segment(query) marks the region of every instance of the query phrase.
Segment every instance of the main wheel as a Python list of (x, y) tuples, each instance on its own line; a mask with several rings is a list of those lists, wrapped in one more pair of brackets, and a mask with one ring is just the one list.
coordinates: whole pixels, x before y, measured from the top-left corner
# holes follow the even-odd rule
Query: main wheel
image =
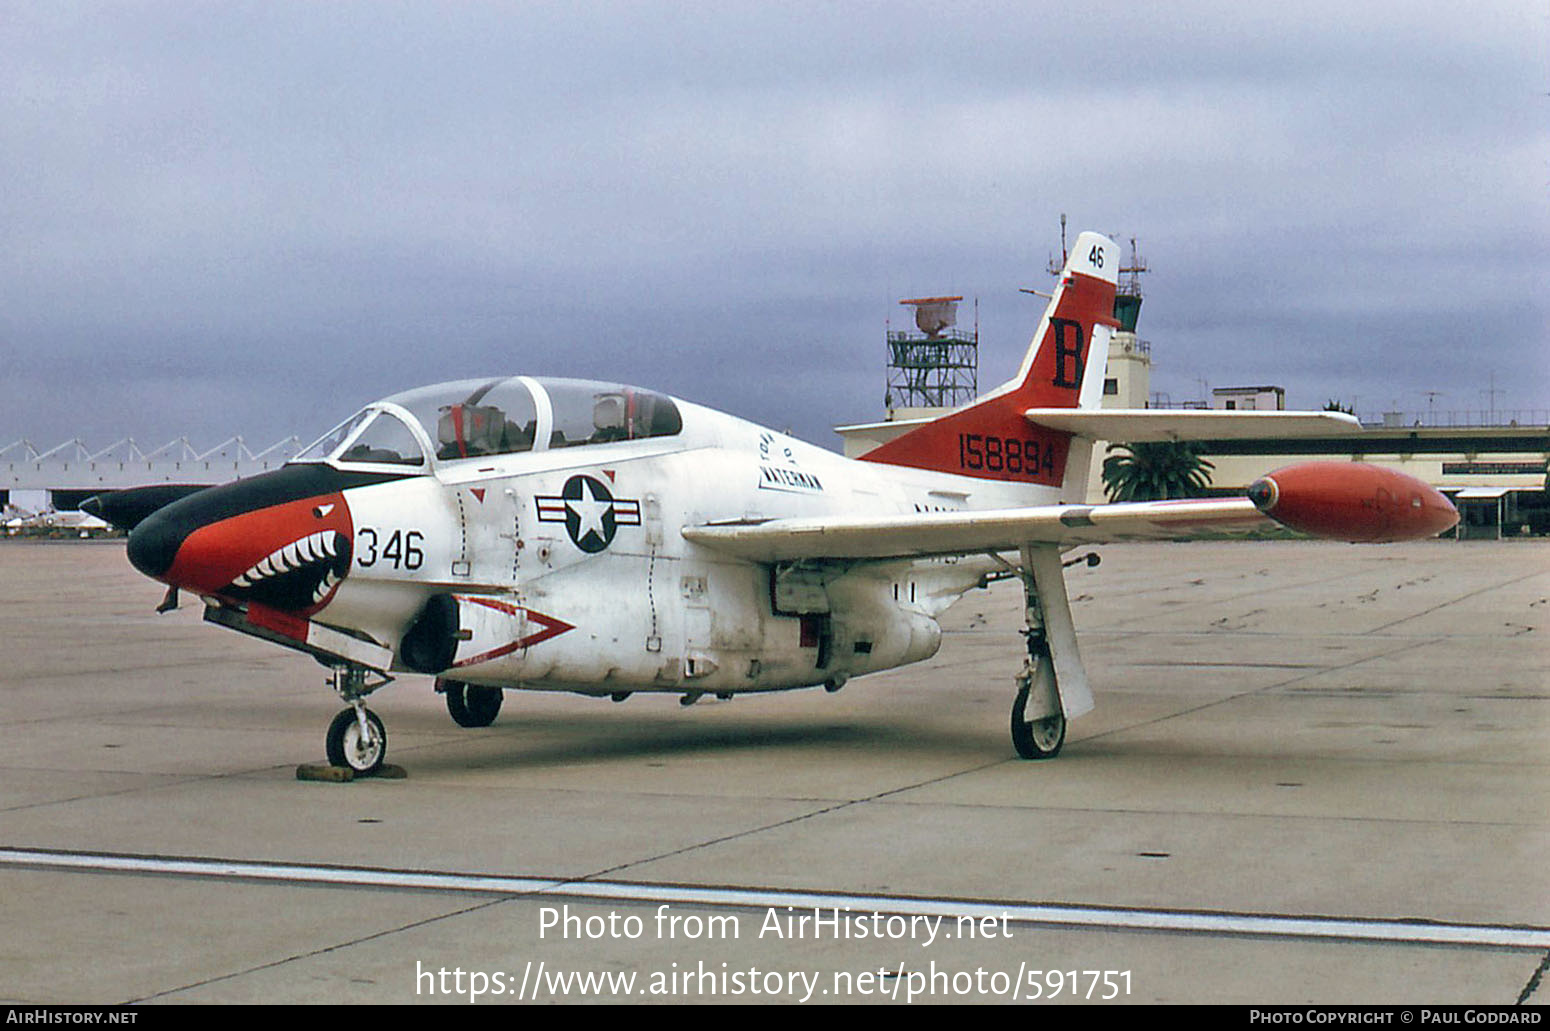
[(1010, 725), (1013, 744), (1019, 756), (1024, 759), (1046, 759), (1055, 757), (1062, 748), (1066, 731), (1066, 719), (1063, 713), (1030, 721), (1024, 715), (1030, 692), (1028, 685), (1019, 690), (1012, 708)]
[(500, 711), (504, 695), (500, 688), (469, 684), (450, 680), (444, 682), (447, 708), (454, 721), (461, 727), (472, 728), (489, 726), (495, 719)]
[(354, 707), (342, 710), (333, 720), (326, 736), (326, 753), (331, 765), (350, 768), (360, 775), (369, 775), (377, 772), (385, 760), (387, 740), (382, 722), (370, 709), (364, 711), (369, 734), (363, 735)]

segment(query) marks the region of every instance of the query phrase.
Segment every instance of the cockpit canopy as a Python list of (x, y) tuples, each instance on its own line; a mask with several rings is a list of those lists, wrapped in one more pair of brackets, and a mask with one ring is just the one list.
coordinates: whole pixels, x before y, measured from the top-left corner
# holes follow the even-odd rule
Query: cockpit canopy
[(366, 407), (303, 451), (295, 460), (426, 468), (428, 451), (435, 462), (672, 436), (682, 432), (682, 419), (676, 404), (667, 396), (618, 384), (566, 379), (513, 377), (439, 384), (400, 393)]

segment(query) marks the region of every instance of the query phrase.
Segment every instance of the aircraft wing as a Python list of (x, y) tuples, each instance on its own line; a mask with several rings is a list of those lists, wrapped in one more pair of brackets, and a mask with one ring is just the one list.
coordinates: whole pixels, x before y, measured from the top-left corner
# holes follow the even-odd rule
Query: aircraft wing
[(1101, 505), (1055, 505), (967, 512), (939, 512), (873, 517), (792, 518), (753, 523), (712, 523), (683, 528), (683, 536), (690, 541), (739, 558), (767, 562), (825, 558), (879, 559), (1017, 550), (1024, 542), (1070, 546), (1120, 541), (1177, 539), (1211, 532), (1243, 533), (1277, 526), (1246, 498), (1163, 501)]
[(1398, 471), (1359, 463), (1311, 462), (1278, 469), (1251, 484), (1247, 497), (1136, 502), (1101, 505), (1045, 505), (995, 510), (742, 520), (687, 526), (681, 532), (688, 541), (740, 558), (768, 562), (808, 559), (866, 559), (905, 558), (1016, 550), (1026, 543), (1065, 547), (1123, 541), (1167, 540), (1219, 534), (1244, 534), (1281, 525), (1320, 537), (1359, 543), (1425, 539), (1455, 526), (1459, 515), (1447, 498), (1424, 482)]

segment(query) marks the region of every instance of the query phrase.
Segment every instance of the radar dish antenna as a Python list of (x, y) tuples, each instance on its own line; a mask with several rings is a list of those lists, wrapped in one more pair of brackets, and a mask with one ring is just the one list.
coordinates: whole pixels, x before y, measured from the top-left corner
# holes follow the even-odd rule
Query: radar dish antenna
[(923, 298), (901, 300), (899, 304), (913, 306), (915, 310), (915, 322), (918, 328), (931, 339), (938, 339), (945, 330), (955, 325), (958, 302), (962, 300), (962, 296)]

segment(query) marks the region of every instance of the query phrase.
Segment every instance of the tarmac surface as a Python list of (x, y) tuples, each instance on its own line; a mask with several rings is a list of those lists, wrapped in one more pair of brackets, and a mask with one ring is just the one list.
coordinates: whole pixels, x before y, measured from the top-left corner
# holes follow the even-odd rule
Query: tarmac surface
[[(947, 615), (942, 651), (930, 662), (854, 681), (833, 696), (816, 690), (679, 706), (674, 696), (636, 696), (625, 703), (511, 692), (493, 728), (460, 730), (423, 677), (406, 677), (371, 697), (407, 779), (308, 784), (294, 778), (297, 764), (322, 761), (323, 733), (338, 704), (312, 660), (201, 622), (198, 602), (158, 617), (161, 589), (129, 568), (120, 542), (6, 542), (0, 557), (0, 1000), (19, 1003), (228, 1002), (447, 1002), (582, 1001), (918, 1001), (1101, 1000), (1230, 1003), (1544, 1003), (1550, 954), (1550, 542), (1437, 542), (1381, 547), (1292, 542), (1107, 546), (1101, 567), (1067, 574), (1098, 710), (1073, 723), (1062, 757), (1037, 764), (1015, 760), (1006, 728), (1021, 647), (1019, 590), (1009, 583), (969, 595)], [(589, 987), (568, 977), (613, 975)]]

